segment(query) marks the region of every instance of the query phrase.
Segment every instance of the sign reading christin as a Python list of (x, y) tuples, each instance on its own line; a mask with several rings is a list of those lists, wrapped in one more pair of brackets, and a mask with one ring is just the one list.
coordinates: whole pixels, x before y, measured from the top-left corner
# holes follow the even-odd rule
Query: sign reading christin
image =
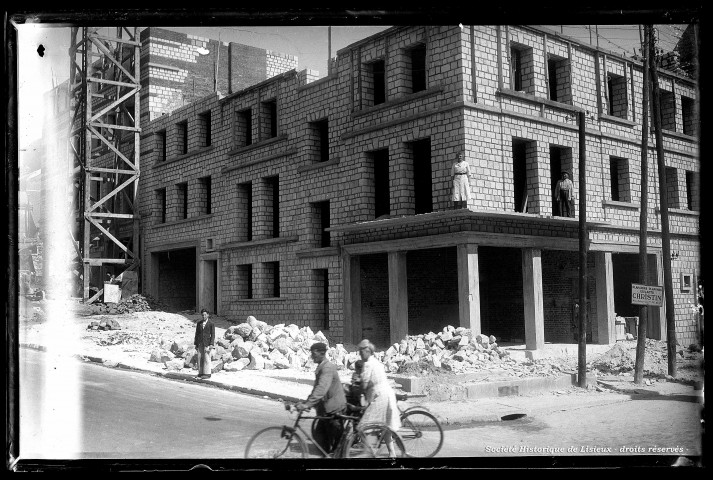
[(662, 307), (663, 303), (663, 287), (657, 286), (652, 286), (636, 284), (632, 284), (631, 303), (634, 305), (645, 305)]

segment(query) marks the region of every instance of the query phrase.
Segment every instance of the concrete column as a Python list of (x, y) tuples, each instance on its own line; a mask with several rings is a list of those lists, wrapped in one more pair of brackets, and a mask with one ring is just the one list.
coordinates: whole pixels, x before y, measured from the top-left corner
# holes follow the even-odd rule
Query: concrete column
[(199, 281), (200, 285), (199, 290), (199, 308), (204, 308), (210, 312), (216, 313), (217, 309), (217, 306), (214, 301), (214, 293), (216, 288), (214, 275), (216, 267), (216, 260), (200, 260)]
[(360, 257), (346, 254), (342, 258), (343, 280), (344, 285), (343, 290), (344, 294), (343, 299), (344, 329), (345, 339), (350, 339), (352, 343), (356, 344), (362, 340), (363, 332), (362, 327), (360, 269)]
[(527, 248), (522, 250), (523, 293), (524, 297), (525, 337), (527, 350), (536, 350), (544, 348), (544, 322), (541, 255), (541, 250)]
[(481, 326), (479, 284), (479, 274), (478, 245), (474, 244), (459, 244), (457, 248), (459, 315), (459, 326), (470, 329), (473, 334), (481, 334)]
[(390, 336), (392, 345), (407, 336), (408, 332), (408, 300), (406, 252), (388, 252), (388, 259), (389, 308), (390, 328)]
[(594, 338), (594, 342), (600, 344), (610, 344), (616, 342), (615, 322), (614, 294), (612, 252), (595, 252), (595, 278), (597, 305), (597, 312), (596, 325), (593, 329)]

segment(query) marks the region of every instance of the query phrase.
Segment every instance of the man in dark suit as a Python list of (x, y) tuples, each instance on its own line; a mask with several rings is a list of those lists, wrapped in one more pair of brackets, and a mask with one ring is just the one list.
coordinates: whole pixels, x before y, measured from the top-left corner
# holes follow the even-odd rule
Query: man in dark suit
[(202, 309), (201, 312), (203, 319), (197, 323), (194, 342), (198, 357), (198, 362), (199, 378), (211, 378), (211, 368), (210, 349), (213, 347), (215, 339), (215, 326), (209, 319), (209, 315), (206, 309)]
[[(346, 400), (343, 387), (338, 373), (337, 366), (326, 359), (327, 345), (318, 341), (310, 347), (312, 360), (318, 365), (315, 371), (316, 378), (313, 389), (306, 401), (298, 403), (296, 407), (300, 411), (315, 407), (317, 415), (322, 416), (345, 412), (346, 406)], [(334, 418), (328, 421), (319, 421), (315, 430), (316, 439), (328, 453), (332, 453), (339, 443), (343, 430), (342, 420)]]

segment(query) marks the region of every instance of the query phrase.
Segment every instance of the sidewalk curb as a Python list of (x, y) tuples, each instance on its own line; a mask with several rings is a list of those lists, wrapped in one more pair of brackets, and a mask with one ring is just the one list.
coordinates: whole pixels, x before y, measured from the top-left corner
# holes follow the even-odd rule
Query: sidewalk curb
[[(189, 381), (199, 384), (206, 384), (223, 389), (257, 396), (266, 397), (291, 402), (298, 402), (305, 399), (281, 394), (228, 384), (213, 380), (201, 379), (191, 374), (187, 374), (176, 372), (157, 372), (152, 370), (135, 367), (121, 362), (103, 358), (92, 355), (77, 354), (73, 354), (69, 356), (79, 360), (87, 360), (101, 365), (108, 368), (119, 368), (147, 374), (155, 375), (169, 379)], [(19, 347), (45, 352), (48, 351), (47, 347), (41, 345), (20, 343)]]
[[(123, 369), (145, 374), (154, 375), (170, 380), (180, 380), (213, 387), (244, 394), (288, 402), (298, 402), (304, 400), (303, 398), (231, 384), (215, 380), (198, 378), (195, 374), (190, 374), (171, 371), (157, 371), (130, 365), (126, 363), (89, 354), (70, 354), (69, 357), (82, 361), (88, 361), (108, 368)], [(455, 415), (445, 414), (443, 412), (431, 411), (444, 426), (466, 427), (470, 425), (485, 423), (502, 422), (502, 416), (513, 412), (513, 407), (508, 407), (497, 413), (493, 412)], [(528, 417), (549, 409), (549, 407), (522, 408), (520, 413), (525, 413)], [(19, 347), (46, 352), (50, 350), (45, 346), (34, 344), (20, 343)], [(621, 389), (614, 385), (609, 385), (606, 381), (597, 380), (597, 382), (617, 393), (627, 393), (626, 389)], [(509, 396), (481, 398), (481, 400), (496, 399), (506, 400)], [(500, 407), (491, 407), (497, 410)], [(630, 400), (626, 398), (621, 402)], [(482, 407), (487, 410), (487, 406)]]

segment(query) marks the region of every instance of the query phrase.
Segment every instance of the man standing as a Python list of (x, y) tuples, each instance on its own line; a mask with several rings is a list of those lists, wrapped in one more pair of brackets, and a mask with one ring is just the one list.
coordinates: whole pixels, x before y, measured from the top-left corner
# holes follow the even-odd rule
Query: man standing
[[(326, 358), (327, 345), (318, 341), (310, 347), (311, 359), (318, 365), (315, 371), (315, 383), (312, 391), (306, 401), (297, 403), (296, 407), (300, 412), (316, 406), (316, 415), (325, 416), (344, 412), (346, 408), (346, 400), (343, 387), (338, 373), (337, 366), (330, 362)], [(342, 420), (334, 418), (328, 421), (319, 421), (315, 430), (317, 440), (328, 453), (332, 453), (339, 443), (343, 430)]]
[(562, 179), (557, 182), (554, 193), (555, 201), (557, 202), (559, 211), (558, 210), (559, 216), (568, 217), (572, 217), (571, 210), (571, 205), (573, 190), (573, 183), (568, 177), (568, 173), (564, 170), (562, 173)]
[(211, 367), (210, 350), (214, 344), (215, 338), (215, 326), (209, 319), (209, 315), (206, 309), (201, 309), (202, 320), (197, 323), (194, 342), (198, 357), (198, 369), (199, 371), (198, 378), (211, 378)]

